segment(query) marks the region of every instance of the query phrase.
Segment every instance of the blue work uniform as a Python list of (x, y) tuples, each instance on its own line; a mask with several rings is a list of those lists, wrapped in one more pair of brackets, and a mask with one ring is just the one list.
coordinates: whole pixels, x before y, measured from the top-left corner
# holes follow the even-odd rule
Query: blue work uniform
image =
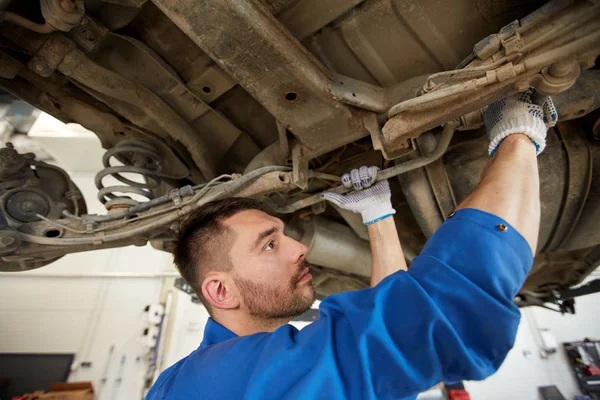
[(235, 399), (267, 400), (272, 399), (410, 399), (441, 381), (480, 380), (495, 372), (513, 345), (521, 314), (513, 301), (533, 263), (532, 251), (524, 238), (503, 219), (478, 210), (464, 208), (447, 220), (428, 241), (421, 254), (414, 259), (409, 270), (394, 273), (373, 288), (331, 295), (320, 303), (320, 318), (300, 331), (289, 324), (271, 332), (239, 337), (210, 318), (207, 324), (203, 341), (198, 349), (162, 373), (148, 395), (146, 400)]

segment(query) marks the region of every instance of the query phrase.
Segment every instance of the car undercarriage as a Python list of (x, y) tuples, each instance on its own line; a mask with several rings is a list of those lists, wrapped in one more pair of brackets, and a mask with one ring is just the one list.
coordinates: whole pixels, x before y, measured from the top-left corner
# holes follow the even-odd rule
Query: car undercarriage
[(409, 264), (437, 228), (475, 187), (489, 158), (482, 115), (485, 105), (533, 86), (542, 94), (553, 96), (560, 122), (549, 130), (546, 150), (539, 156), (542, 214), (538, 251), (532, 271), (516, 300), (519, 305), (537, 305), (573, 313), (573, 291), (600, 263), (600, 71), (600, 3), (596, 1), (551, 1), (499, 2), (476, 0), (445, 2), (402, 0), (19, 0), (0, 0), (0, 88), (63, 121), (77, 123), (96, 133), (106, 151), (103, 169), (96, 177), (99, 200), (106, 206), (107, 214), (89, 215), (80, 192), (64, 171), (8, 146), (0, 150), (0, 270), (15, 272), (41, 267), (69, 253), (148, 243), (167, 252), (173, 248), (181, 219), (207, 201), (232, 196), (257, 197), (268, 211), (286, 220), (289, 235), (308, 245), (316, 292), (321, 295), (368, 287), (370, 256), (367, 233), (358, 216), (324, 203), (319, 194), (326, 191), (346, 192), (339, 176), (361, 165), (379, 166), (378, 179), (390, 179), (400, 238)]

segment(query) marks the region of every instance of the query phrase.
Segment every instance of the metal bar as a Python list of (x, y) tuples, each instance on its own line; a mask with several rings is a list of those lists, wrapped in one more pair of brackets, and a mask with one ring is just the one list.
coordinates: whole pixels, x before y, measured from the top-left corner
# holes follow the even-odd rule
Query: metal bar
[[(432, 152), (422, 157), (402, 163), (379, 172), (376, 179), (377, 181), (386, 180), (390, 178), (415, 169), (422, 167), (431, 163), (440, 158), (446, 151), (455, 131), (460, 125), (458, 121), (454, 120), (449, 122), (445, 125), (436, 147)], [(322, 193), (319, 193), (287, 205), (281, 206), (272, 203), (268, 205), (273, 208), (276, 212), (284, 214), (291, 213), (303, 208), (308, 207), (323, 201)], [(348, 189), (341, 185), (332, 189), (331, 192), (341, 194), (349, 192), (352, 189)]]
[(556, 293), (556, 297), (561, 300), (573, 299), (573, 298), (595, 293), (600, 292), (600, 279), (596, 279), (588, 283), (573, 289), (569, 289)]
[(429, 164), (441, 157), (446, 151), (455, 131), (460, 125), (458, 121), (454, 120), (448, 122), (444, 127), (436, 148), (430, 153), (425, 156), (388, 168), (378, 173), (377, 180), (384, 180), (421, 167)]
[[(109, 242), (131, 239), (138, 237), (147, 237), (153, 230), (166, 228), (172, 222), (182, 218), (198, 207), (212, 200), (231, 196), (242, 191), (248, 196), (253, 194), (251, 190), (243, 191), (250, 185), (258, 191), (264, 190), (262, 178), (270, 172), (289, 171), (289, 167), (270, 166), (257, 169), (239, 178), (223, 184), (211, 190), (207, 187), (200, 190), (188, 199), (176, 206), (162, 205), (149, 213), (153, 215), (150, 222), (134, 221), (130, 228), (122, 228), (123, 221), (119, 223), (119, 229), (105, 235), (101, 232), (90, 235), (85, 235), (73, 237), (67, 237), (70, 232), (65, 233), (65, 237), (57, 238), (51, 238), (19, 232), (23, 241), (30, 243), (53, 246), (99, 245)], [(278, 176), (275, 191), (283, 191), (282, 185), (292, 186), (288, 176)], [(273, 185), (274, 179), (270, 178), (266, 185)], [(142, 219), (142, 215), (137, 219)]]

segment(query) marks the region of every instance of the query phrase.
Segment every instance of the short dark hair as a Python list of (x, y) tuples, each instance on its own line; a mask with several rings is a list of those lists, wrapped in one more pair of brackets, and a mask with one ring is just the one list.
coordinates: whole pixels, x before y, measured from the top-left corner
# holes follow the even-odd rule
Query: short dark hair
[[(191, 213), (181, 224), (177, 243), (173, 252), (174, 256), (174, 262), (181, 275), (194, 290), (201, 301), (211, 314), (211, 306), (202, 294), (201, 285), (209, 270), (208, 265), (213, 269), (228, 271), (232, 268), (228, 252), (223, 252), (224, 244), (226, 248), (226, 239), (227, 229), (222, 221), (242, 211), (249, 210), (262, 210), (260, 202), (251, 198), (232, 197), (207, 203)], [(217, 259), (221, 256), (222, 260)]]

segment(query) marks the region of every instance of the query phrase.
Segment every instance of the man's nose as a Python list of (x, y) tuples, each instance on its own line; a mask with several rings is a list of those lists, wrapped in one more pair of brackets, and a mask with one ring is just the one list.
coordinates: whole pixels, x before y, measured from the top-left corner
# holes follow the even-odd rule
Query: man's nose
[(287, 238), (290, 242), (290, 246), (292, 246), (294, 250), (290, 253), (292, 253), (294, 258), (293, 258), (295, 263), (299, 263), (302, 259), (304, 259), (308, 252), (308, 247), (292, 238), (287, 237)]

